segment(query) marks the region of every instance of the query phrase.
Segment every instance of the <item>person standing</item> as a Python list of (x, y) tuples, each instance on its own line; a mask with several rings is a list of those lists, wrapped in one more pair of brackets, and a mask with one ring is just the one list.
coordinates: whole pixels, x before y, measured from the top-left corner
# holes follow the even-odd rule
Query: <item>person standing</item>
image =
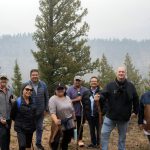
[(108, 150), (108, 143), (110, 135), (110, 134), (115, 127), (117, 127), (119, 136), (118, 146), (118, 150), (125, 150), (126, 133), (127, 131), (128, 123), (130, 119), (130, 118), (135, 117), (138, 113), (139, 101), (138, 96), (136, 90), (134, 86), (131, 82), (126, 79), (126, 68), (121, 66), (122, 67), (118, 67), (116, 74), (116, 79), (113, 81), (107, 84), (105, 89), (102, 94), (107, 101), (107, 109), (105, 118), (102, 126), (101, 135), (101, 140), (102, 150)]
[(74, 79), (74, 84), (70, 87), (69, 87), (67, 91), (67, 95), (69, 96), (72, 101), (75, 111), (76, 118), (77, 122), (77, 130), (78, 140), (78, 144), (80, 147), (84, 146), (84, 144), (82, 140), (83, 132), (83, 126), (82, 128), (81, 124), (84, 123), (83, 117), (82, 110), (83, 109), (81, 104), (82, 104), (81, 102), (83, 93), (88, 89), (82, 86), (82, 77), (80, 76), (75, 76)]
[(33, 87), (33, 91), (31, 97), (35, 100), (36, 108), (37, 108), (36, 113), (36, 146), (38, 150), (44, 150), (44, 147), (42, 145), (42, 138), (43, 128), (43, 124), (44, 116), (48, 110), (48, 104), (49, 96), (47, 87), (45, 83), (39, 79), (39, 71), (36, 69), (32, 69), (30, 72), (30, 78), (31, 80), (29, 82), (32, 87)]
[[(75, 115), (74, 109), (71, 101), (69, 97), (67, 96), (66, 95), (66, 89), (64, 85), (60, 83), (56, 86), (55, 95), (50, 98), (49, 103), (49, 109), (52, 120), (52, 127), (54, 128), (51, 128), (51, 134), (54, 133), (54, 131), (57, 127), (58, 128), (57, 132), (53, 135), (51, 135), (51, 142), (50, 142), (52, 150), (59, 150), (59, 148), (63, 150), (67, 150), (68, 148), (68, 144), (70, 143), (71, 139), (73, 136), (75, 126), (75, 122), (74, 121), (76, 120)], [(62, 141), (59, 134), (59, 138), (56, 138), (55, 135), (57, 136), (58, 137), (58, 133), (60, 133), (60, 135), (62, 131)], [(52, 138), (52, 137), (54, 137), (53, 141)], [(55, 127), (54, 125), (55, 123)], [(56, 140), (57, 139), (59, 140)], [(60, 143), (62, 144), (59, 144)]]
[(0, 149), (3, 150), (9, 150), (10, 140), (10, 136), (11, 120), (10, 116), (11, 106), (12, 101), (11, 103), (11, 101), (13, 97), (13, 94), (11, 88), (7, 86), (8, 82), (8, 78), (7, 75), (3, 74), (1, 74), (0, 77)]
[(36, 108), (34, 100), (31, 97), (32, 92), (33, 90), (32, 86), (28, 83), (22, 84), (21, 95), (13, 104), (11, 113), (11, 117), (14, 121), (14, 128), (17, 133), (17, 135), (19, 146), (19, 150), (24, 150), (29, 149), (27, 150), (31, 149), (31, 145), (32, 141), (33, 133), (35, 131), (36, 127)]
[(148, 136), (147, 137), (149, 141), (150, 144), (150, 91), (145, 92), (143, 95), (142, 95), (140, 100), (139, 111), (138, 120), (139, 128), (142, 130), (144, 130), (144, 134)]
[[(82, 100), (84, 111), (84, 113), (89, 125), (91, 140), (91, 144), (87, 146), (90, 148), (95, 148), (99, 147), (100, 143), (100, 130), (102, 123), (102, 113), (103, 107), (102, 103), (100, 99), (100, 95), (101, 91), (99, 85), (99, 81), (97, 77), (95, 76), (94, 76), (90, 78), (90, 86), (89, 90), (83, 93)], [(100, 103), (95, 103), (98, 101), (100, 101)]]

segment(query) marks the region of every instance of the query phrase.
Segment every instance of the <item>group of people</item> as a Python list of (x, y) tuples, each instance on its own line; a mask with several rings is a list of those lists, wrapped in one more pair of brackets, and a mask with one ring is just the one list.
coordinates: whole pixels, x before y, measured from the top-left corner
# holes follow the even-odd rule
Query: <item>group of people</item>
[(114, 128), (118, 129), (119, 138), (118, 143), (118, 150), (125, 150), (126, 133), (130, 119), (134, 117), (138, 116), (138, 123), (141, 130), (142, 128), (150, 141), (150, 92), (147, 92), (142, 95), (140, 101), (135, 87), (131, 81), (126, 78), (126, 68), (122, 66), (116, 70), (116, 78), (108, 84), (102, 89), (101, 88), (99, 79), (95, 76), (90, 77), (89, 88), (82, 86), (82, 76), (75, 76), (73, 85), (67, 88), (63, 83), (59, 82), (56, 85), (54, 95), (50, 96), (48, 93), (48, 89), (45, 83), (39, 79), (39, 71), (36, 69), (31, 70), (30, 75), (30, 80), (22, 85), (20, 93), (20, 97), (14, 100), (13, 91), (7, 84), (8, 78), (4, 73), (0, 77), (0, 146), (1, 150), (9, 150), (11, 121), (14, 120), (14, 128), (17, 133), (17, 136), (20, 150), (30, 149), (33, 145), (32, 140), (33, 134), (36, 130), (36, 148), (39, 150), (44, 150), (42, 143), (43, 121), (46, 114), (50, 114), (51, 120), (51, 133), (49, 143), (52, 150), (60, 150), (58, 149), (66, 150), (68, 149), (68, 145), (72, 140), (76, 140), (77, 144), (77, 147), (82, 147), (86, 146), (84, 143), (83, 138), (84, 123), (87, 121), (89, 126), (91, 143), (90, 141), (86, 148), (97, 148), (103, 150), (108, 150), (109, 138), (111, 133)]

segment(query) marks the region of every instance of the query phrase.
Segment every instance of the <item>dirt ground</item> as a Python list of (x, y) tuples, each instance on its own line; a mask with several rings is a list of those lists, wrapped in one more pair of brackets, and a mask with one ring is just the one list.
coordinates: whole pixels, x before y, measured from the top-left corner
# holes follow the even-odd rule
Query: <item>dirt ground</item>
[[(137, 125), (137, 120), (135, 119), (131, 121), (130, 122), (127, 134), (126, 149), (127, 150), (150, 150), (150, 146), (148, 145), (148, 141), (146, 137), (143, 133), (143, 131), (140, 131)], [(49, 141), (50, 131), (50, 119), (48, 118), (47, 117), (44, 121), (44, 127), (43, 140), (43, 144), (45, 148), (45, 150), (50, 150), (48, 142)], [(116, 128), (112, 133), (110, 139), (109, 150), (117, 150), (118, 136)], [(16, 134), (13, 129), (13, 127), (12, 126), (11, 137), (11, 150), (18, 150), (18, 144), (16, 136)], [(86, 145), (90, 144), (90, 140), (89, 129), (87, 123), (85, 123), (84, 128), (84, 135), (83, 139)], [(69, 146), (69, 150), (74, 150), (76, 149), (76, 145), (73, 141)], [(80, 148), (78, 149), (84, 150), (89, 149), (85, 146), (84, 148)], [(34, 135), (33, 143), (35, 143), (35, 137)]]

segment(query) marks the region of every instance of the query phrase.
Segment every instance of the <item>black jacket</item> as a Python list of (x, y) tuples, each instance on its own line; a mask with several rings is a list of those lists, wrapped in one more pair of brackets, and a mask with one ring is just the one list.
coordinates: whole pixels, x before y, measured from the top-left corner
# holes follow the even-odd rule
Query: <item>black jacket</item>
[[(83, 108), (85, 117), (88, 119), (91, 115), (91, 103), (90, 98), (93, 94), (90, 88), (89, 90), (88, 90), (83, 93), (82, 100)], [(94, 104), (93, 111), (93, 115), (94, 117), (98, 117), (99, 115), (98, 107), (97, 106), (95, 102)], [(103, 111), (103, 104), (101, 100), (100, 101), (99, 106), (100, 104), (101, 111)], [(100, 87), (98, 87), (95, 92), (96, 93), (94, 94), (99, 93), (100, 95), (101, 91), (99, 88)]]
[(31, 100), (33, 99), (30, 99), (30, 103), (28, 104), (27, 105), (22, 97), (21, 98), (21, 102), (20, 107), (17, 102), (17, 101), (14, 102), (11, 113), (11, 117), (14, 121), (15, 123), (14, 128), (16, 132), (21, 130), (27, 132), (34, 132), (36, 127), (35, 118), (36, 120), (36, 107), (33, 101)]
[(102, 93), (102, 97), (103, 95), (107, 102), (107, 109), (106, 116), (111, 119), (117, 121), (128, 121), (130, 118), (132, 112), (135, 112), (133, 113), (138, 114), (139, 100), (136, 90), (134, 86), (130, 81), (126, 80), (124, 82), (120, 82), (116, 80), (111, 82), (107, 85)]

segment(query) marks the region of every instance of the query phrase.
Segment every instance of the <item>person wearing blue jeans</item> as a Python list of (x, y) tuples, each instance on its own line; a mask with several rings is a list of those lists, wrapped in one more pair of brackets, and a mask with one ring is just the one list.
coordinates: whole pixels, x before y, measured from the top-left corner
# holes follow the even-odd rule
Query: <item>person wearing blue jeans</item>
[(47, 87), (45, 83), (39, 79), (39, 71), (36, 69), (32, 69), (30, 73), (30, 78), (31, 80), (29, 82), (30, 84), (33, 88), (32, 96), (31, 96), (35, 102), (37, 110), (35, 111), (37, 112), (36, 115), (36, 144), (37, 150), (44, 150), (44, 147), (42, 145), (42, 138), (43, 128), (43, 124), (44, 116), (48, 110), (48, 106), (49, 96)]
[(106, 150), (108, 149), (108, 145), (109, 137), (113, 129), (116, 127), (118, 128), (119, 137), (118, 146), (118, 150), (125, 150), (125, 146), (126, 134), (128, 125), (128, 121), (124, 122), (126, 121), (114, 121), (106, 117), (105, 117), (102, 128), (101, 133), (101, 140), (102, 150)]
[(116, 75), (116, 79), (113, 81), (107, 84), (100, 96), (103, 97), (104, 101), (107, 103), (107, 107), (106, 114), (102, 127), (101, 134), (101, 146), (102, 150), (108, 150), (108, 148), (109, 138), (112, 131), (115, 127), (118, 129), (119, 138), (118, 145), (118, 150), (125, 150), (126, 133), (127, 131), (128, 123), (130, 119), (130, 118), (134, 117), (138, 114), (139, 102), (138, 96), (136, 90), (134, 86), (131, 82), (126, 79), (126, 68), (124, 67), (119, 67), (117, 70)]

